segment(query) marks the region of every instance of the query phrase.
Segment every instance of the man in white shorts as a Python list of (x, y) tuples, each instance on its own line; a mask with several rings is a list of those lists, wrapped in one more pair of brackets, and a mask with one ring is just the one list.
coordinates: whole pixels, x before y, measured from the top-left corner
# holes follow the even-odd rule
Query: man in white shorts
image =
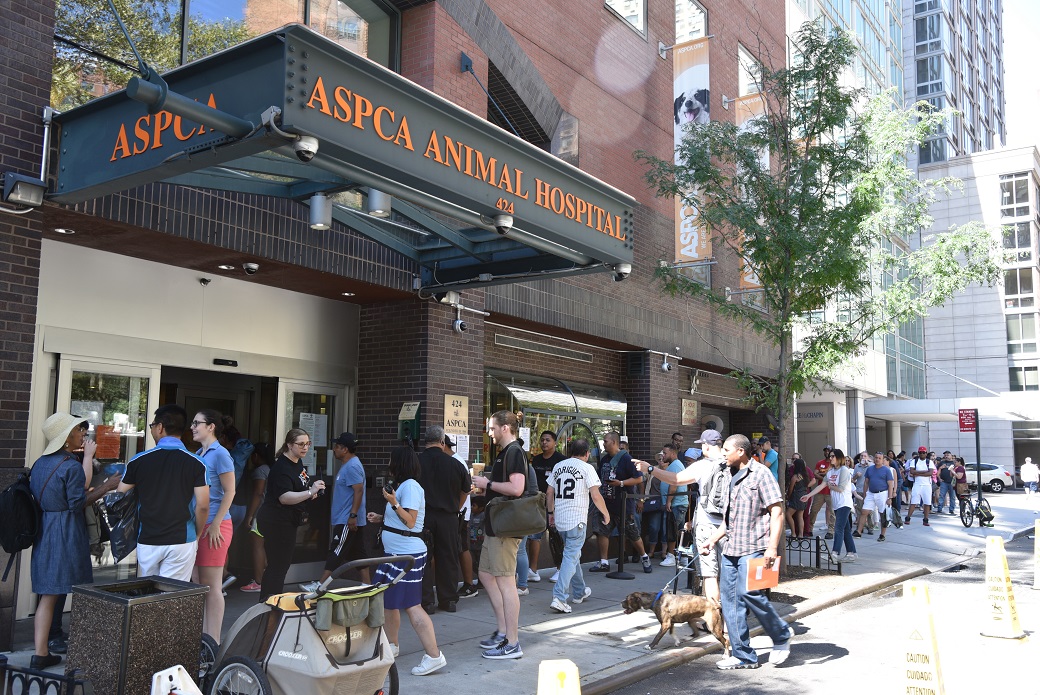
[(917, 506), (921, 506), (924, 518), (923, 525), (930, 526), (929, 519), (932, 496), (932, 474), (936, 469), (934, 463), (927, 458), (927, 448), (922, 446), (919, 450), (919, 458), (908, 465), (908, 474), (912, 481), (910, 505), (904, 523), (909, 524), (914, 511)]
[(888, 524), (888, 510), (895, 495), (895, 475), (891, 468), (884, 465), (884, 455), (878, 451), (874, 456), (874, 465), (864, 471), (864, 500), (856, 535), (861, 534), (866, 521), (877, 511), (881, 518), (881, 531), (878, 541), (884, 543)]

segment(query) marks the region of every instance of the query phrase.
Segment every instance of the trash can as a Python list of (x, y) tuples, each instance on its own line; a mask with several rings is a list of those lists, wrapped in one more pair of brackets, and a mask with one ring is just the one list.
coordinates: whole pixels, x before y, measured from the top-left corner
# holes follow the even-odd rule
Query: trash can
[(156, 576), (109, 583), (73, 586), (73, 600), (67, 662), (69, 669), (80, 669), (92, 685), (95, 693), (110, 695), (137, 695), (150, 692), (153, 673), (178, 665), (184, 666), (190, 673), (198, 674), (205, 597), (208, 587)]

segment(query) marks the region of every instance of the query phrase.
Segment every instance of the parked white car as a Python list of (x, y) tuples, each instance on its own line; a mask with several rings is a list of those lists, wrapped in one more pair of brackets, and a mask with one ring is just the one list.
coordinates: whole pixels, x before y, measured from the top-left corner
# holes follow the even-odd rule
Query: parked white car
[(979, 464), (968, 461), (965, 465), (966, 477), (970, 487), (976, 488), (980, 471), (983, 489), (987, 489), (995, 493), (1001, 493), (1006, 487), (1015, 488), (1015, 473), (1011, 464), (998, 464), (983, 462)]

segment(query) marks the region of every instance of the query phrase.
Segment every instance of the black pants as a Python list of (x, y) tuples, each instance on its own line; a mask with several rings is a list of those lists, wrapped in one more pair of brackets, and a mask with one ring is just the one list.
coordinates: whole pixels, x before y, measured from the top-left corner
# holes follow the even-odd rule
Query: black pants
[(458, 593), (457, 584), (461, 575), (461, 568), (459, 560), (459, 513), (427, 510), (424, 523), (425, 536), (429, 545), (428, 552), (435, 565), (433, 573), (428, 569), (424, 572), (422, 586), (422, 605), (430, 605), (435, 603), (434, 584), (436, 584), (436, 604), (442, 604), (458, 601)]
[(283, 593), (285, 578), (292, 561), (296, 543), (297, 529), (294, 525), (283, 520), (273, 520), (262, 517), (257, 519), (258, 529), (264, 537), (264, 545), (267, 558), (267, 565), (261, 582), (260, 601), (264, 601), (271, 595)]

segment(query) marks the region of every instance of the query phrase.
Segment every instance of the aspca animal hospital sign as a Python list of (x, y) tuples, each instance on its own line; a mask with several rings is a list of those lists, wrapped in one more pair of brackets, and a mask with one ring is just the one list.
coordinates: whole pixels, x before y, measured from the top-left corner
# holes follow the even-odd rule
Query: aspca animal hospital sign
[[(292, 25), (165, 75), (169, 90), (257, 124), (262, 113), (273, 105), (281, 109), (281, 130), (316, 137), (320, 146), (310, 166), (342, 172), (345, 167), (360, 169), (487, 216), (511, 214), (514, 227), (605, 262), (632, 262), (634, 199), (622, 192), (388, 70), (299, 25)], [(219, 164), (235, 166), (228, 154), (241, 157), (287, 144), (264, 129), (230, 142), (223, 134), (167, 112), (152, 113), (120, 92), (63, 115), (60, 171), (56, 199), (72, 201), (144, 183)]]

